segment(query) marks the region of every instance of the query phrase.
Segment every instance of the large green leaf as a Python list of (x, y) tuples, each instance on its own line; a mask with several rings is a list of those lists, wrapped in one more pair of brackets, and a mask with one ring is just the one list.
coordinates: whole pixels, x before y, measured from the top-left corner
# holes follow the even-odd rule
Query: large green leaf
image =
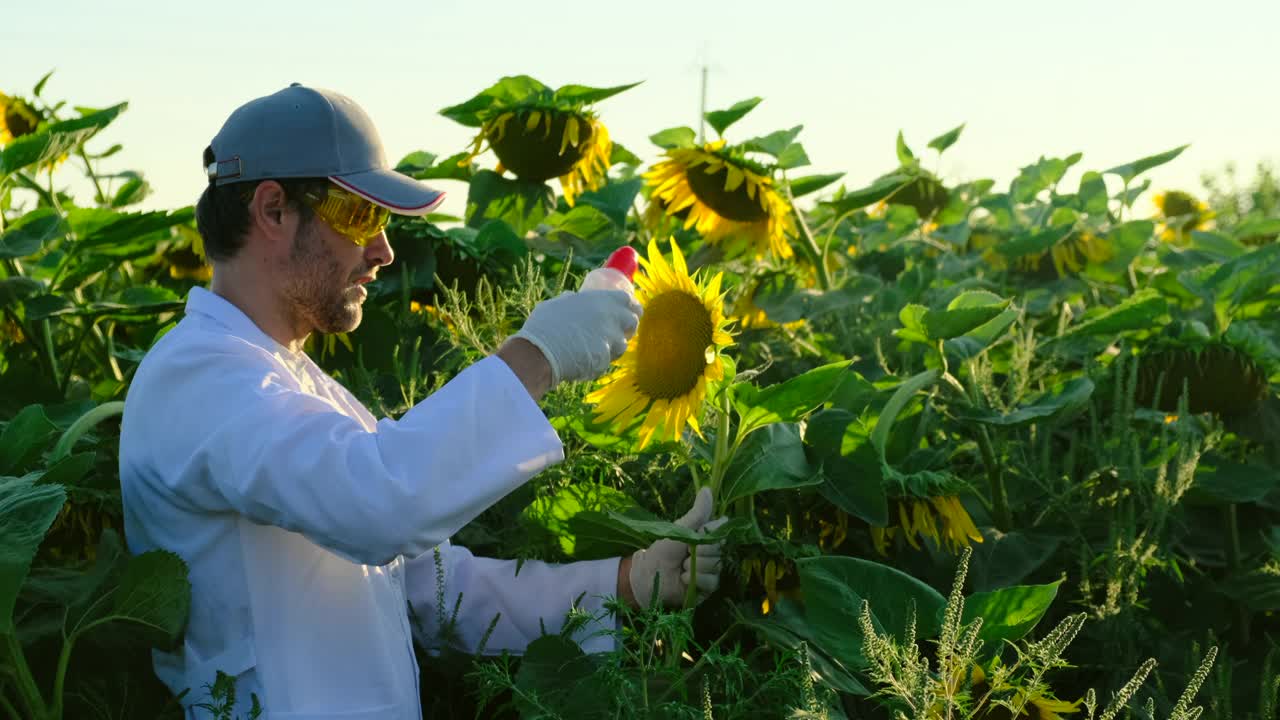
[(803, 128), (803, 125), (798, 125), (789, 129), (776, 131), (767, 135), (746, 140), (740, 145), (747, 150), (760, 152), (780, 158), (787, 149), (792, 146), (796, 138)]
[(1071, 232), (1071, 227), (1053, 227), (1043, 230), (1032, 230), (1023, 232), (1016, 235), (1008, 241), (997, 246), (996, 250), (1001, 254), (1010, 258), (1016, 258), (1031, 255), (1037, 255), (1049, 250), (1068, 236)]
[(728, 109), (705, 112), (705, 118), (721, 137), (725, 130), (743, 117), (757, 106), (764, 98), (754, 97), (736, 103)]
[(58, 428), (50, 421), (42, 406), (32, 405), (26, 407), (7, 423), (0, 433), (0, 475), (19, 475), (32, 468), (42, 452), (48, 448), (58, 433)]
[(760, 389), (748, 383), (738, 383), (733, 388), (733, 402), (742, 418), (741, 425), (747, 428), (755, 428), (772, 423), (785, 422), (797, 422), (814, 409), (824, 404), (844, 381), (862, 378), (848, 369), (852, 361), (841, 361), (817, 367), (779, 383)]
[(469, 161), (469, 153), (464, 151), (438, 161), (434, 154), (423, 151), (417, 151), (408, 155), (397, 164), (396, 171), (420, 180), (447, 179), (467, 182), (475, 175), (476, 171), (473, 163)]
[(922, 319), (929, 340), (943, 340), (961, 336), (977, 328), (994, 319), (1008, 308), (1010, 301), (987, 291), (968, 291), (959, 295), (950, 302), (944, 311), (930, 310), (925, 313)]
[(962, 124), (936, 137), (929, 141), (928, 147), (935, 149), (941, 154), (958, 140), (966, 124)]
[(625, 493), (601, 484), (581, 482), (566, 487), (554, 494), (537, 498), (521, 514), (521, 520), (540, 528), (556, 538), (564, 552), (571, 557), (575, 555), (576, 538), (570, 527), (570, 522), (574, 516), (585, 511), (624, 510), (636, 506)]
[(1168, 311), (1168, 303), (1155, 289), (1145, 288), (1135, 293), (1117, 305), (1108, 308), (1070, 328), (1061, 337), (1051, 338), (1047, 342), (1068, 338), (1092, 335), (1109, 335), (1130, 330), (1149, 329), (1158, 326), (1160, 317)]
[(0, 153), (0, 176), (7, 175), (30, 165), (46, 163), (72, 151), (108, 125), (128, 107), (127, 103), (120, 104), (76, 118), (54, 123), (39, 131), (16, 139), (8, 144)]
[(1106, 282), (1119, 282), (1127, 278), (1129, 265), (1140, 255), (1154, 233), (1154, 224), (1148, 220), (1138, 220), (1122, 224), (1114, 228), (1102, 239), (1109, 251), (1109, 257), (1103, 261), (1089, 264), (1085, 271), (1088, 276)]
[(1195, 473), (1195, 483), (1190, 493), (1193, 498), (1210, 500), (1219, 503), (1249, 503), (1261, 500), (1280, 487), (1280, 471), (1263, 465), (1253, 465), (1236, 462), (1210, 452), (1199, 461)]
[(35, 254), (66, 233), (66, 224), (58, 211), (54, 208), (44, 207), (32, 211), (24, 215), (7, 228), (6, 232), (0, 237), (0, 259), (21, 258)]
[(1123, 180), (1125, 184), (1129, 184), (1133, 179), (1144, 172), (1164, 164), (1174, 159), (1190, 146), (1187, 144), (1159, 154), (1146, 157), (1108, 169), (1103, 173), (1119, 175)]
[(1021, 168), (1018, 177), (1011, 182), (1010, 193), (1018, 203), (1030, 203), (1043, 191), (1058, 183), (1070, 167), (1081, 158), (1078, 153), (1066, 158), (1048, 158), (1042, 157), (1034, 164)]
[(843, 408), (832, 408), (817, 413), (808, 420), (805, 437), (811, 463), (820, 467), (823, 481), (820, 491), (824, 497), (842, 510), (875, 526), (885, 526), (888, 522), (888, 503), (881, 477), (878, 455), (870, 442), (870, 427), (863, 418)]
[(129, 212), (113, 212), (112, 216), (104, 222), (101, 217), (95, 219), (95, 228), (86, 235), (82, 235), (74, 250), (79, 251), (88, 249), (105, 250), (137, 240), (151, 237), (174, 226), (190, 223), (194, 218), (194, 208), (190, 206), (171, 211)]
[(958, 337), (944, 340), (944, 351), (949, 359), (962, 361), (976, 356), (1001, 338), (1012, 324), (1016, 321), (1020, 313), (1017, 308), (1008, 308), (992, 319)]
[(817, 191), (835, 182), (846, 174), (842, 172), (841, 173), (823, 174), (813, 175), (796, 178), (789, 180), (791, 192), (793, 197), (800, 197)]
[(766, 276), (758, 285), (753, 300), (754, 304), (766, 313), (767, 318), (776, 323), (788, 323), (800, 320), (811, 320), (825, 314), (865, 303), (867, 297), (883, 286), (881, 281), (867, 275), (851, 273), (840, 286), (827, 291), (800, 287), (792, 276), (779, 273)]
[(871, 439), (882, 459), (886, 456), (886, 448), (890, 432), (898, 416), (912, 399), (916, 393), (931, 387), (940, 379), (941, 373), (934, 368), (917, 374), (906, 380), (898, 386), (881, 413), (871, 434)]
[(1091, 215), (1105, 215), (1108, 209), (1109, 196), (1105, 182), (1101, 174), (1093, 171), (1087, 171), (1081, 176), (1080, 185), (1077, 195), (1077, 209)]
[(969, 580), (976, 591), (989, 591), (1019, 583), (1049, 560), (1063, 541), (1062, 537), (1029, 531), (1012, 531), (1004, 534), (997, 530), (990, 530), (985, 535), (983, 543), (975, 544), (970, 566)]
[(681, 126), (663, 130), (650, 136), (650, 140), (656, 145), (665, 149), (690, 148), (695, 147), (697, 133), (689, 127)]
[(869, 186), (853, 191), (848, 192), (837, 198), (823, 202), (831, 207), (835, 214), (839, 215), (866, 207), (882, 200), (897, 192), (915, 179), (910, 174), (896, 172), (878, 178)]
[(639, 85), (644, 81), (604, 88), (599, 88), (575, 84), (570, 84), (562, 86), (555, 91), (553, 96), (556, 100), (570, 103), (576, 106), (584, 106), (596, 103)]
[(185, 562), (176, 554), (160, 550), (151, 550), (130, 559), (115, 591), (111, 615), (103, 620), (128, 622), (140, 626), (144, 636), (153, 644), (160, 645), (173, 643), (181, 633), (190, 608), (191, 590)]
[(966, 598), (961, 622), (968, 624), (978, 617), (984, 618), (979, 632), (979, 638), (985, 642), (984, 652), (989, 653), (998, 653), (1002, 651), (1004, 641), (1017, 641), (1036, 626), (1055, 599), (1061, 580), (1049, 584), (1039, 585), (1024, 585), (1002, 588), (988, 592), (980, 592)]
[(811, 468), (806, 457), (798, 427), (792, 423), (774, 423), (750, 434), (736, 454), (726, 473), (719, 500), (722, 506), (739, 499), (769, 490), (791, 489), (820, 484), (823, 478)]
[(1049, 391), (1029, 404), (1021, 406), (1006, 415), (983, 409), (974, 409), (958, 414), (959, 419), (979, 422), (984, 424), (1005, 427), (1021, 426), (1036, 422), (1054, 419), (1075, 413), (1086, 406), (1094, 390), (1094, 384), (1088, 377), (1080, 377), (1068, 381), (1064, 384)]
[(866, 665), (862, 651), (863, 637), (857, 622), (863, 600), (867, 601), (877, 629), (903, 640), (914, 610), (917, 637), (932, 638), (939, 629), (938, 616), (946, 601), (943, 596), (927, 584), (897, 569), (864, 559), (840, 556), (825, 556), (796, 560), (805, 602), (805, 614), (815, 640), (825, 651), (847, 667), (860, 668)]
[(568, 529), (575, 537), (575, 556), (581, 559), (612, 557), (646, 547), (658, 539), (670, 539), (696, 545), (720, 542), (731, 535), (742, 532), (752, 525), (748, 518), (733, 518), (709, 533), (699, 534), (671, 521), (659, 518), (640, 507), (626, 510), (582, 511), (569, 518)]
[(18, 594), (30, 569), (31, 563), (46, 533), (64, 504), (66, 497), (64, 488), (56, 485), (34, 485), (30, 479), (0, 478), (0, 636), (13, 633), (13, 611)]
[(1254, 612), (1268, 613), (1280, 610), (1280, 573), (1275, 570), (1274, 566), (1265, 566), (1234, 575), (1217, 585), (1217, 590), (1227, 596), (1243, 604)]
[(465, 102), (442, 109), (440, 114), (468, 127), (480, 127), (493, 115), (505, 108), (540, 99), (550, 99), (552, 95), (551, 89), (528, 75), (504, 76), (492, 85)]
[(770, 613), (763, 617), (744, 616), (738, 619), (743, 625), (756, 631), (769, 643), (780, 648), (793, 651), (797, 650), (801, 643), (805, 643), (811, 665), (824, 681), (839, 691), (859, 696), (866, 696), (871, 693), (855, 676), (852, 670), (825, 652), (821, 644), (815, 641), (814, 633), (804, 616), (802, 608), (783, 595), (777, 600)]
[(591, 719), (613, 717), (614, 695), (605, 683), (604, 676), (595, 671), (598, 658), (586, 654), (578, 643), (566, 636), (547, 634), (530, 642), (522, 655), (520, 666), (515, 678), (515, 685), (518, 690), (514, 702), (522, 718), (545, 717), (548, 707), (557, 717)]
[(537, 183), (505, 178), (490, 170), (480, 170), (472, 179), (469, 185), (466, 213), (468, 227), (480, 228), (491, 220), (500, 220), (510, 225), (517, 235), (522, 235), (540, 224), (554, 206), (554, 194), (550, 187), (543, 183)]

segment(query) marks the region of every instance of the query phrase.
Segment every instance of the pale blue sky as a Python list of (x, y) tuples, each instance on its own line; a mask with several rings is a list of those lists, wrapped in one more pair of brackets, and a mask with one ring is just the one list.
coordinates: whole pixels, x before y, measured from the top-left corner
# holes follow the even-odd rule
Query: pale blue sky
[[(765, 102), (729, 132), (732, 140), (800, 124), (813, 172), (847, 172), (845, 183), (856, 188), (895, 166), (894, 139), (900, 127), (920, 155), (929, 138), (963, 122), (967, 130), (937, 168), (952, 181), (991, 176), (1003, 188), (1018, 169), (1040, 157), (1085, 153), (1075, 172), (1108, 167), (1190, 142), (1182, 157), (1151, 174), (1156, 186), (1200, 190), (1199, 175), (1234, 160), (1248, 177), (1258, 159), (1280, 160), (1280, 93), (1276, 92), (1280, 3), (1274, 0), (1033, 2), (1028, 0), (851, 2), (542, 1), (336, 3), (223, 0), (192, 2), (62, 0), (56, 3), (20, 2), (6, 9), (0, 33), (0, 90), (25, 94), (46, 70), (57, 69), (45, 94), (96, 107), (129, 100), (130, 109), (96, 142), (100, 150), (117, 141), (126, 147), (108, 168), (141, 170), (155, 187), (145, 209), (192, 204), (203, 187), (199, 155), (228, 113), (242, 102), (296, 82), (340, 90), (364, 106), (377, 122), (392, 162), (418, 148), (445, 155), (463, 150), (474, 132), (437, 114), (440, 108), (463, 101), (505, 74), (530, 74), (553, 87), (567, 83), (607, 86), (643, 80), (643, 84), (597, 106), (613, 137), (649, 162), (658, 155), (648, 135), (676, 124), (697, 125), (700, 60), (711, 63), (707, 104), (712, 110), (758, 94)], [(446, 211), (461, 212), (466, 186), (445, 181)]]

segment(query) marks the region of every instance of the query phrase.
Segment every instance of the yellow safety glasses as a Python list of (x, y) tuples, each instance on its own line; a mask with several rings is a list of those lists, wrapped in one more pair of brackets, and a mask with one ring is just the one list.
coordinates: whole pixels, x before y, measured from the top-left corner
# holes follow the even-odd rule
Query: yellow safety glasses
[(389, 222), (390, 211), (340, 187), (330, 184), (322, 191), (307, 190), (302, 196), (314, 212), (337, 232), (345, 236), (358, 246), (365, 246), (385, 229)]

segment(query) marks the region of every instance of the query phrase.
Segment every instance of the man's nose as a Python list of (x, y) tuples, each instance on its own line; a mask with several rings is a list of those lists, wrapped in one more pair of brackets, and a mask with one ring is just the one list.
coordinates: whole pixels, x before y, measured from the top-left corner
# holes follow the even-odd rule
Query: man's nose
[(364, 257), (367, 263), (371, 266), (380, 265), (384, 266), (392, 263), (394, 259), (394, 254), (384, 230), (372, 239), (365, 247)]

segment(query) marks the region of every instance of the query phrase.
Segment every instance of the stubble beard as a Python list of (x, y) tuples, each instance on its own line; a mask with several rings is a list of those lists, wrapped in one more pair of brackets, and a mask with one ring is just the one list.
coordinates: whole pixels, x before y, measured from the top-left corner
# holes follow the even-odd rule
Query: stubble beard
[(287, 271), (289, 278), (284, 291), (284, 297), (291, 306), (291, 313), (298, 324), (309, 331), (331, 334), (352, 332), (360, 323), (363, 315), (361, 301), (350, 289), (348, 277), (338, 259), (326, 250), (323, 240), (314, 227), (316, 220), (313, 218), (298, 228), (291, 248)]

